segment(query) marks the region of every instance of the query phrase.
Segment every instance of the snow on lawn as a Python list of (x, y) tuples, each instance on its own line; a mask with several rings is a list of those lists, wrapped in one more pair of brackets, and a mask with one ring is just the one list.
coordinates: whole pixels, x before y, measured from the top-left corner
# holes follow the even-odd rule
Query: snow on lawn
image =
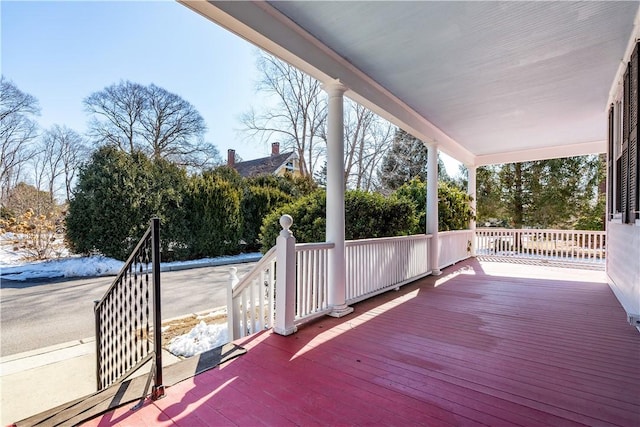
[(29, 262), (21, 265), (5, 267), (0, 258), (0, 279), (5, 280), (24, 281), (32, 279), (69, 277), (82, 277), (95, 276), (116, 275), (123, 266), (123, 262), (110, 258), (99, 256), (92, 257), (76, 257), (44, 261), (36, 262)]
[[(125, 263), (114, 259), (101, 256), (84, 257), (72, 256), (44, 261), (28, 262), (23, 260), (24, 254), (19, 251), (14, 250), (10, 244), (3, 244), (9, 240), (4, 236), (0, 236), (0, 241), (4, 243), (0, 246), (0, 279), (5, 280), (24, 281), (34, 279), (53, 278), (90, 277), (116, 275)], [(182, 261), (160, 264), (163, 271), (206, 266), (220, 265), (258, 260), (262, 254), (256, 253), (251, 253), (232, 256), (227, 256), (188, 261)]]
[(189, 357), (196, 355), (223, 345), (228, 342), (228, 332), (227, 323), (208, 325), (202, 321), (192, 329), (189, 333), (173, 338), (169, 345), (169, 351), (176, 356)]

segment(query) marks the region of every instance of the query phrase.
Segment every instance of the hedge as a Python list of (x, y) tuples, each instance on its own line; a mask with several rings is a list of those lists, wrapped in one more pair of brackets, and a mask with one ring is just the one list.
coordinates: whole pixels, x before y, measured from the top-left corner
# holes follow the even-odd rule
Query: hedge
[[(416, 217), (413, 205), (408, 199), (387, 198), (377, 193), (369, 193), (355, 190), (345, 192), (345, 239), (350, 240), (368, 238), (385, 237), (410, 234), (415, 227)], [(324, 190), (318, 190), (313, 193), (294, 202), (283, 206), (275, 210), (264, 219), (261, 229), (261, 240), (263, 253), (273, 246), (280, 231), (279, 218), (284, 214), (292, 215), (294, 222), (292, 229), (298, 243), (325, 241), (326, 225), (326, 194)]]

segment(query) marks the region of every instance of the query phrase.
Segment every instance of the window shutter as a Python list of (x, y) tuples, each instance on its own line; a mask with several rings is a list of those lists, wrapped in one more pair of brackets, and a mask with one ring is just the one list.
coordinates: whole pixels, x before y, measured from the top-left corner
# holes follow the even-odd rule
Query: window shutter
[(628, 151), (630, 124), (630, 67), (628, 65), (624, 75), (623, 98), (623, 124), (622, 147), (620, 166), (619, 172), (621, 179), (620, 205), (622, 216), (622, 221), (627, 223), (626, 216), (628, 209)]
[(633, 223), (638, 216), (639, 207), (638, 204), (639, 200), (638, 193), (639, 184), (638, 183), (638, 141), (639, 139), (637, 133), (633, 133), (633, 138), (630, 138), (628, 150), (629, 165), (628, 168), (629, 171), (628, 176), (628, 214), (627, 216), (628, 222)]
[(638, 116), (637, 112), (640, 101), (638, 88), (640, 72), (640, 44), (637, 44), (631, 57), (631, 75), (630, 80), (631, 86), (630, 99), (631, 116), (630, 131), (628, 147), (628, 157), (627, 212), (625, 216), (626, 222), (635, 223), (638, 208), (638, 145), (640, 138), (640, 129), (638, 126)]
[(607, 197), (607, 206), (609, 217), (615, 212), (613, 204), (614, 199), (613, 197), (615, 189), (614, 184), (615, 178), (613, 174), (614, 170), (613, 166), (614, 162), (614, 125), (615, 127), (614, 118), (614, 105), (612, 104), (609, 110), (608, 121), (608, 142), (607, 165), (608, 186)]

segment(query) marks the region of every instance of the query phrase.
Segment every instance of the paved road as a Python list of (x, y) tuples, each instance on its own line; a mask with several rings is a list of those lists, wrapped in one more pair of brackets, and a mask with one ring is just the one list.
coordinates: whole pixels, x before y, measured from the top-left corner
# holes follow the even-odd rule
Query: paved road
[[(0, 292), (0, 355), (5, 356), (65, 342), (95, 336), (94, 325), (93, 301), (101, 298), (115, 277), (103, 277), (74, 280), (37, 281), (29, 282), (2, 281)], [(166, 319), (226, 305), (226, 289), (229, 279), (229, 265), (162, 273), (162, 318)], [(255, 263), (234, 264), (237, 268), (240, 277), (250, 270)]]

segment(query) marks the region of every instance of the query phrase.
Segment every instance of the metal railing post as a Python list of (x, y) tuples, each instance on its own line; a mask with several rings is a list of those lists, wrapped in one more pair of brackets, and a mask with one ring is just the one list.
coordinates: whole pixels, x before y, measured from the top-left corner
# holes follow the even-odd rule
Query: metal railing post
[(101, 371), (100, 367), (102, 366), (101, 359), (101, 339), (100, 332), (101, 328), (100, 321), (100, 315), (98, 309), (98, 305), (101, 300), (94, 300), (95, 331), (96, 351), (96, 377), (97, 389), (99, 392), (102, 388), (102, 384)]
[(163, 383), (162, 348), (162, 327), (161, 304), (160, 291), (161, 293), (160, 266), (160, 222), (159, 218), (152, 218), (152, 267), (153, 289), (154, 313), (154, 340), (155, 362), (155, 383), (152, 392), (152, 399), (156, 400), (164, 396), (165, 392)]

